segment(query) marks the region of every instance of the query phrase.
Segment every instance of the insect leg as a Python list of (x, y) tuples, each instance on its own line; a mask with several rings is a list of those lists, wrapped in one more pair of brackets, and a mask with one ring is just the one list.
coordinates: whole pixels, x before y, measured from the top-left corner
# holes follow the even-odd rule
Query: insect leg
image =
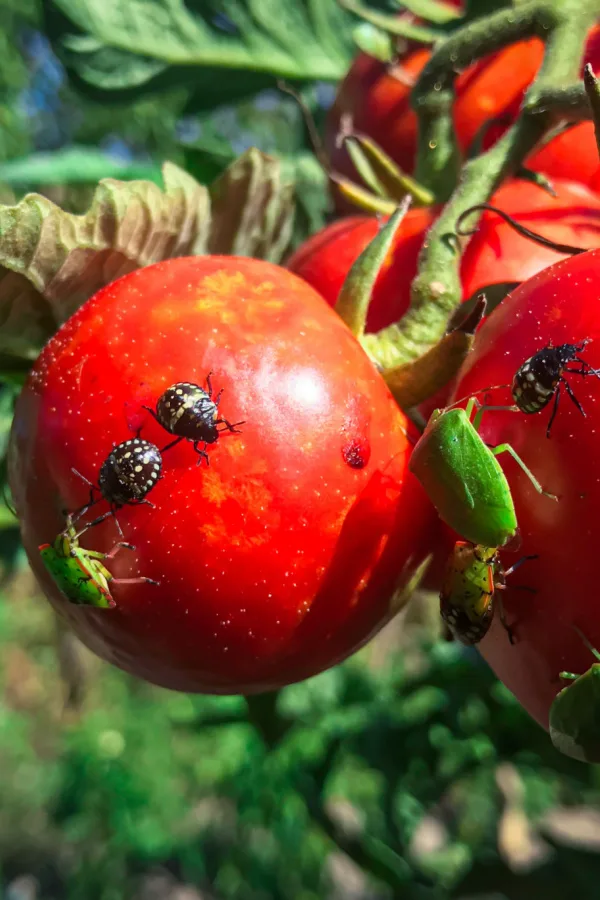
[(226, 426), (222, 429), (220, 429), (220, 433), (227, 431), (238, 434), (242, 432), (237, 431), (237, 426), (245, 424), (245, 421), (241, 421), (234, 423), (230, 423), (225, 419), (217, 419), (214, 425), (222, 424)]
[[(560, 381), (555, 391), (553, 407), (552, 411), (548, 425), (546, 431), (546, 437), (549, 438), (552, 425), (558, 410), (559, 403), (561, 394), (561, 384)], [(566, 381), (563, 379), (560, 380), (566, 384)]]
[[(525, 562), (531, 560), (540, 558), (538, 554), (528, 555), (524, 556), (518, 560), (508, 569), (502, 571), (502, 577), (505, 578), (513, 573)], [(513, 587), (520, 587), (518, 586), (510, 586)], [(526, 588), (530, 590), (532, 589)]]
[(515, 404), (509, 405), (488, 406), (479, 402), (476, 397), (471, 397), (465, 410), (468, 418), (470, 419), (474, 408), (477, 410), (476, 414), (472, 422), (474, 429), (478, 431), (484, 412), (489, 411), (513, 411), (518, 412), (519, 408)]
[(132, 550), (136, 550), (135, 545), (125, 542), (118, 542), (109, 552), (105, 554), (94, 551), (86, 551), (86, 555), (101, 559), (109, 559), (113, 558), (120, 549), (124, 548)]
[[(148, 406), (142, 404), (142, 408), (148, 411), (156, 421), (160, 424), (161, 424), (156, 413), (154, 409)], [(137, 435), (139, 438), (139, 434), (141, 431), (141, 427), (138, 431)]]
[(70, 514), (72, 521), (75, 521), (86, 513), (89, 508), (100, 501), (101, 497), (94, 499), (94, 492), (100, 489), (90, 481), (77, 470), (72, 468), (72, 472), (85, 482), (90, 488), (90, 493), (88, 502)]
[(496, 601), (498, 605), (499, 619), (508, 636), (509, 642), (512, 645), (514, 645), (514, 637), (513, 632), (511, 626), (508, 625), (502, 600), (500, 596), (496, 596)]
[(581, 364), (582, 368), (578, 370), (565, 367), (564, 371), (570, 372), (584, 376), (587, 375), (593, 375), (600, 378), (600, 371), (594, 368), (586, 361), (577, 356), (574, 356), (573, 359)]
[(111, 586), (117, 584), (138, 584), (145, 583), (152, 584), (158, 586), (161, 584), (157, 581), (148, 577), (139, 576), (134, 578), (122, 578), (117, 579), (115, 578), (111, 579)]
[(170, 449), (182, 441), (184, 438), (180, 436), (160, 450), (161, 454)]
[(561, 382), (564, 386), (567, 393), (574, 404), (579, 410), (583, 417), (586, 417), (586, 414), (580, 403), (576, 397), (570, 385), (567, 380), (561, 377)]
[(554, 500), (558, 501), (558, 496), (544, 490), (541, 485), (527, 466), (510, 444), (504, 443), (491, 448), (490, 447), (492, 453), (497, 456), (505, 452), (509, 453), (522, 469), (528, 477), (538, 493), (540, 493)]
[(212, 374), (212, 370), (207, 374), (206, 379), (206, 386), (208, 390), (207, 391), (209, 398), (212, 399), (213, 390), (212, 387), (211, 378)]
[(572, 628), (578, 635), (583, 642), (596, 659), (600, 661), (600, 652), (594, 647), (583, 633), (577, 626), (573, 625)]
[(569, 680), (575, 680), (580, 677), (579, 675), (574, 673), (564, 671), (559, 673), (559, 677), (560, 679)]
[[(210, 464), (209, 457), (206, 451), (207, 442), (202, 442), (196, 441), (193, 446), (195, 451), (198, 455), (197, 465), (199, 466), (204, 458), (208, 467)], [(200, 448), (198, 443), (203, 443), (203, 446)]]

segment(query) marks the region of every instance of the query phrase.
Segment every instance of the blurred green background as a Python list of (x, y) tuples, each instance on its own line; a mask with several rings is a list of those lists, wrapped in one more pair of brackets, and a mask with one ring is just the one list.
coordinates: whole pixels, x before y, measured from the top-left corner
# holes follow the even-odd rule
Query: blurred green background
[[(561, 757), (474, 652), (439, 640), (435, 598), (424, 596), (354, 659), (318, 677), (248, 704), (242, 699), (177, 695), (134, 680), (91, 657), (57, 622), (38, 592), (24, 560), (13, 515), (7, 506), (0, 507), (1, 588), (0, 615), (0, 895), (7, 900), (315, 900), (319, 899), (494, 900), (597, 898), (600, 881), (600, 770)], [(276, 89), (279, 76), (294, 82), (320, 124), (352, 55), (354, 22), (331, 0), (142, 2), (1, 0), (0, 7), (0, 200), (8, 204), (35, 189), (75, 212), (85, 209), (99, 177), (160, 179), (160, 162), (170, 158), (206, 183), (249, 145), (281, 155), (300, 202), (293, 236), (296, 244), (323, 224), (330, 211), (325, 178), (314, 158), (296, 102)], [(4, 453), (15, 392), (8, 384), (0, 392), (0, 454)]]

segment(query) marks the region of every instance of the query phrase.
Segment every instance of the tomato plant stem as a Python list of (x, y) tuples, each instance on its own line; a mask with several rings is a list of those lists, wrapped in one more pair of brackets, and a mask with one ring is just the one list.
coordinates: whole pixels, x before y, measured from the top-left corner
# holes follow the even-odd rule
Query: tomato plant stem
[(289, 728), (289, 724), (280, 714), (277, 707), (279, 690), (259, 694), (246, 696), (249, 720), (256, 730), (261, 736), (267, 748), (272, 749), (279, 741)]
[(600, 155), (600, 83), (594, 73), (590, 64), (586, 64), (584, 71), (584, 84), (594, 125), (597, 147)]
[[(537, 78), (530, 88), (517, 121), (489, 151), (465, 163), (457, 185), (442, 212), (429, 231), (419, 257), (419, 270), (411, 289), (411, 306), (401, 321), (378, 333), (368, 351), (385, 367), (406, 365), (408, 374), (411, 364), (444, 336), (449, 316), (462, 300), (459, 270), (461, 254), (469, 238), (458, 240), (455, 233), (455, 221), (471, 206), (486, 202), (505, 177), (515, 172), (555, 120), (553, 110), (538, 108), (547, 101), (548, 91), (573, 84), (579, 74), (587, 33), (600, 13), (600, 0), (536, 0), (494, 14), (466, 25), (445, 41), (433, 54), (414, 90), (413, 99), (420, 119), (421, 141), (427, 142), (433, 132), (429, 131), (434, 109), (449, 116), (453, 82), (456, 71), (480, 56), (500, 48), (508, 42), (538, 34), (546, 39), (546, 52)], [(435, 146), (429, 153), (429, 162), (421, 164), (416, 177), (431, 188), (431, 179), (439, 168), (434, 158), (447, 159), (454, 153), (451, 149)], [(402, 392), (397, 381), (396, 396), (402, 403)], [(421, 398), (425, 399), (431, 389), (430, 383)], [(437, 123), (435, 135), (439, 137), (441, 126)], [(433, 175), (427, 178), (427, 166)], [(413, 384), (410, 400), (415, 397)]]

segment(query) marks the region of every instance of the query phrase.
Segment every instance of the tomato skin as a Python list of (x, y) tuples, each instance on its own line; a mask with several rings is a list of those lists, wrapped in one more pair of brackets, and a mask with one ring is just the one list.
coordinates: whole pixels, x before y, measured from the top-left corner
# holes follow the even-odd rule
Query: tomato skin
[[(581, 185), (557, 180), (555, 199), (537, 185), (515, 179), (498, 190), (490, 202), (514, 217), (521, 224), (553, 240), (576, 246), (600, 247), (600, 198)], [(545, 267), (565, 257), (552, 249), (538, 245), (520, 235), (509, 225), (493, 213), (485, 213), (475, 235), (467, 247), (462, 263), (463, 298), (467, 299), (490, 284), (524, 281)], [(339, 220), (309, 239), (287, 262), (287, 266), (315, 287), (330, 304), (334, 305), (349, 268), (379, 229), (376, 220), (363, 216)], [(375, 285), (367, 322), (367, 331), (376, 331), (399, 319), (407, 309), (410, 301), (410, 284), (417, 271), (417, 259), (427, 229), (433, 220), (434, 211), (424, 209), (414, 209), (409, 211), (399, 228), (385, 265)]]
[[(501, 553), (506, 566), (525, 554), (539, 554), (539, 559), (529, 562), (509, 583), (529, 585), (538, 592), (533, 595), (510, 588), (502, 594), (508, 622), (514, 629), (516, 644), (511, 647), (499, 622), (494, 623), (480, 650), (497, 674), (536, 720), (547, 728), (549, 707), (562, 685), (557, 674), (564, 670), (582, 674), (595, 661), (571, 626), (576, 625), (594, 646), (600, 645), (600, 617), (598, 613), (598, 510), (600, 503), (598, 460), (600, 456), (600, 379), (566, 376), (587, 415), (584, 419), (567, 396), (563, 395), (549, 440), (545, 437), (551, 406), (536, 414), (491, 412), (483, 417), (480, 435), (488, 444), (510, 443), (546, 489), (559, 495), (559, 503), (538, 494), (513, 460), (500, 457), (512, 490), (523, 544), (517, 553)], [(454, 396), (462, 397), (490, 385), (509, 383), (522, 362), (551, 342), (556, 345), (593, 339), (581, 354), (590, 365), (600, 367), (600, 249), (557, 263), (517, 288), (487, 319), (478, 333), (474, 349), (459, 375)], [(495, 404), (510, 401), (510, 391), (497, 390), (489, 401)]]
[[(600, 197), (580, 184), (556, 180), (553, 184), (557, 196), (553, 198), (545, 191), (532, 183), (516, 180), (503, 185), (490, 202), (515, 218), (517, 222), (551, 240), (576, 247), (595, 248), (600, 246)], [(491, 284), (525, 281), (542, 270), (567, 256), (535, 243), (519, 234), (507, 223), (494, 214), (485, 212), (479, 225), (477, 233), (469, 244), (464, 255), (461, 268), (464, 299)]]
[[(117, 666), (157, 684), (178, 690), (217, 693), (251, 693), (308, 677), (345, 658), (367, 640), (391, 615), (394, 599), (426, 555), (433, 512), (407, 467), (411, 444), (404, 433), (407, 424), (377, 372), (350, 333), (317, 293), (294, 275), (270, 263), (230, 256), (171, 260), (131, 273), (100, 291), (71, 318), (45, 347), (18, 401), (10, 448), (11, 484), (31, 565), (48, 599), (88, 647)], [(109, 564), (114, 577), (145, 575), (161, 585), (114, 585), (116, 609), (98, 611), (69, 605), (47, 573), (36, 549), (65, 527), (61, 510), (81, 507), (89, 493), (71, 467), (93, 480), (111, 448), (142, 426), (142, 436), (162, 448), (172, 439), (142, 407), (154, 405), (165, 388), (180, 380), (202, 384), (211, 369), (214, 390), (223, 390), (219, 410), (231, 422), (245, 421), (239, 435), (224, 434), (208, 450), (211, 465), (197, 467), (193, 447), (185, 441), (163, 455), (163, 477), (149, 497), (156, 507), (123, 507), (117, 514), (126, 539), (137, 551), (119, 554)], [(82, 546), (107, 552), (119, 537), (111, 519), (82, 536)]]
[[(410, 90), (427, 61), (430, 51), (410, 49), (393, 68), (362, 53), (356, 57), (340, 86), (328, 119), (326, 142), (332, 168), (350, 177), (357, 177), (345, 149), (335, 146), (343, 115), (351, 119), (355, 129), (370, 136), (408, 173), (414, 170), (417, 132), (416, 116), (410, 107)], [(543, 58), (543, 43), (537, 38), (518, 42), (484, 58), (466, 69), (457, 79), (454, 118), (459, 145), (464, 153), (483, 132), (482, 146), (487, 149), (501, 136), (515, 119), (527, 88), (535, 76)], [(551, 177), (577, 180), (596, 190), (600, 189), (600, 165), (592, 122), (584, 122), (570, 129), (530, 156), (526, 162), (528, 166)], [(600, 67), (600, 29), (597, 25), (590, 31), (585, 58), (597, 72)], [(347, 210), (347, 203), (338, 198), (339, 210)]]

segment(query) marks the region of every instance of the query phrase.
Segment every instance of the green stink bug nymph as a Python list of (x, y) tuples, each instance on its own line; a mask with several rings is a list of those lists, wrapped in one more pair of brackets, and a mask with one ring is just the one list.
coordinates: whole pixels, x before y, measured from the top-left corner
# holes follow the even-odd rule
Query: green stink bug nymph
[[(516, 411), (514, 406), (482, 406), (475, 397), (470, 397), (466, 409), (452, 408), (435, 410), (411, 456), (409, 467), (422, 484), (441, 518), (462, 537), (473, 543), (489, 547), (502, 547), (517, 535), (517, 521), (511, 491), (505, 475), (496, 458), (501, 453), (509, 453), (524, 471), (538, 492), (555, 499), (554, 495), (547, 493), (511, 446), (506, 443), (488, 448), (477, 431), (484, 411), (498, 409)], [(478, 409), (472, 422), (473, 409)]]
[(587, 671), (580, 675), (568, 672), (561, 672), (559, 678), (572, 681), (558, 693), (551, 706), (549, 717), (549, 729), (552, 743), (560, 752), (577, 760), (593, 763), (600, 763), (600, 654), (577, 628), (575, 629), (598, 662), (593, 663)]
[[(496, 595), (497, 591), (506, 589), (506, 577), (512, 574), (523, 562), (538, 558), (534, 555), (523, 557), (508, 569), (504, 569), (498, 555), (497, 549), (458, 541), (448, 562), (440, 596), (440, 614), (455, 639), (466, 645), (474, 645), (484, 638), (492, 622), (496, 605), (499, 610), (500, 619), (512, 645), (513, 641), (512, 631), (506, 622), (502, 602)], [(534, 590), (526, 586), (516, 585), (520, 590)]]
[(115, 579), (102, 561), (112, 559), (121, 548), (136, 549), (130, 544), (119, 541), (109, 553), (104, 553), (85, 549), (79, 546), (79, 538), (82, 532), (77, 533), (70, 516), (68, 517), (66, 527), (55, 539), (52, 544), (43, 544), (38, 548), (45, 566), (64, 595), (74, 604), (104, 608), (114, 608), (116, 605), (110, 591), (109, 584), (159, 583), (146, 577)]

